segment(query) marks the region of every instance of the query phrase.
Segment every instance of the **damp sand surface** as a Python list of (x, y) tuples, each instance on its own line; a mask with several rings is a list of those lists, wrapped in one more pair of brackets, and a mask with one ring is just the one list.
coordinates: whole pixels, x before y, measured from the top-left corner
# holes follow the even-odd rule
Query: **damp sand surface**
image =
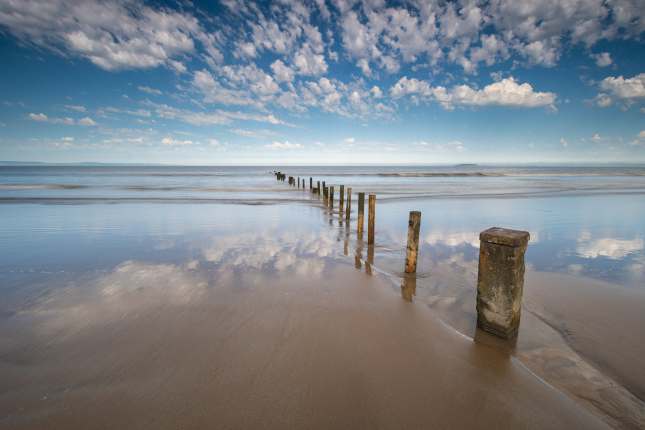
[(319, 277), (298, 275), (282, 276), (257, 271), (206, 273), (194, 264), (178, 265), (127, 262), (99, 277), (87, 277), (57, 290), (3, 324), (0, 369), (0, 427), (13, 429), (128, 428), (530, 428), (606, 428), (603, 422), (560, 392), (540, 380), (503, 350), (473, 341), (440, 323), (427, 308), (401, 300), (383, 279), (363, 273), (342, 262), (327, 262)]

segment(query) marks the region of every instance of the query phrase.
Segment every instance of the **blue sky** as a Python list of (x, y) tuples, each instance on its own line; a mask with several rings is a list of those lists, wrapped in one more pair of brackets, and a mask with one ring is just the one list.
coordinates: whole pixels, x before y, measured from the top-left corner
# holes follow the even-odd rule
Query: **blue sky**
[(442, 2), (317, 0), (303, 3), (290, 1), (255, 3), (232, 0), (215, 2), (0, 0), (0, 160), (67, 162), (123, 162), (193, 164), (263, 164), (418, 163), (645, 162), (645, 8), (640, 0), (512, 0)]

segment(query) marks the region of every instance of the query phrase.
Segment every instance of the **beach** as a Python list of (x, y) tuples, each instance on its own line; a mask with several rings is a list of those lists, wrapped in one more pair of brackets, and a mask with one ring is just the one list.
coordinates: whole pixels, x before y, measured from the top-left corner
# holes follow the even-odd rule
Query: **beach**
[[(276, 167), (288, 174), (339, 185), (376, 194), (376, 243), (372, 248), (357, 237), (355, 200), (349, 225), (337, 210), (324, 207), (316, 194), (275, 181), (272, 167), (73, 167), (2, 167), (0, 193), (2, 263), (0, 267), (0, 428), (204, 428), (641, 428), (645, 427), (644, 386), (640, 362), (645, 346), (640, 333), (645, 326), (644, 168), (501, 167)], [(479, 232), (494, 225), (530, 231), (521, 326), (516, 342), (502, 341), (476, 329), (475, 297)], [(422, 211), (418, 272), (412, 283), (403, 274), (407, 217), (410, 210)]]

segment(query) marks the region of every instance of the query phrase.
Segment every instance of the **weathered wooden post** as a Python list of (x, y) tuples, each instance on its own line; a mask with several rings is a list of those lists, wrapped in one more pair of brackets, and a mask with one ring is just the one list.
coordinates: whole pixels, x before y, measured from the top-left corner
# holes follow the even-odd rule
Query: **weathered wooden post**
[(401, 286), (401, 290), (402, 298), (408, 302), (412, 302), (414, 297), (416, 293), (416, 276), (407, 275), (403, 278)]
[(365, 193), (363, 192), (359, 192), (358, 195), (358, 205), (357, 228), (357, 237), (362, 238), (363, 231), (364, 217), (364, 201)]
[(405, 270), (406, 273), (416, 273), (419, 240), (420, 226), (421, 212), (417, 211), (410, 211), (409, 216), (406, 259)]
[(342, 212), (344, 208), (344, 185), (340, 185), (339, 192), (339, 214), (342, 214)]
[(368, 210), (368, 245), (374, 244), (375, 226), (375, 208), (376, 198), (375, 194), (370, 194), (368, 202), (369, 207)]
[(525, 267), (524, 256), (530, 236), (528, 232), (494, 227), (480, 233), (480, 247), (477, 289), (477, 323), (480, 328), (497, 336), (508, 339), (516, 335), (519, 327), (520, 319)]
[[(323, 187), (323, 201), (326, 206), (327, 202), (328, 194), (329, 190), (328, 187), (324, 186)], [(324, 185), (324, 182), (323, 183)]]
[(318, 195), (320, 195), (321, 185), (320, 181), (317, 181), (317, 186), (316, 191)]
[(328, 202), (330, 210), (331, 209), (333, 209), (334, 197), (334, 186), (330, 186), (329, 191), (329, 197)]
[(309, 187), (311, 191), (313, 188), (313, 180), (311, 176), (309, 179)]
[(346, 212), (345, 217), (346, 215), (346, 222), (349, 226), (350, 217), (351, 213), (351, 200), (352, 188), (348, 186), (347, 191), (347, 201)]

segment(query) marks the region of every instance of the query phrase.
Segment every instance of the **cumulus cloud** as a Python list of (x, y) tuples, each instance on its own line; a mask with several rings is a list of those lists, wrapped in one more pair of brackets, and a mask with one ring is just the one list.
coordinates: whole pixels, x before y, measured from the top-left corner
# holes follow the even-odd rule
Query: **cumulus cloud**
[(599, 67), (605, 67), (610, 66), (613, 62), (611, 58), (610, 53), (606, 52), (601, 52), (603, 53), (593, 54), (591, 56), (595, 61), (596, 65)]
[(281, 60), (277, 60), (271, 64), (271, 68), (274, 74), (275, 79), (279, 82), (291, 82), (294, 78), (294, 73), (292, 69), (287, 66)]
[(602, 107), (606, 107), (610, 106), (617, 101), (621, 102), (623, 106), (628, 107), (635, 102), (645, 98), (645, 73), (641, 73), (631, 78), (625, 78), (622, 76), (605, 78), (601, 81), (599, 86), (602, 91), (593, 99), (597, 106)]
[(65, 51), (87, 59), (99, 67), (109, 70), (156, 67), (162, 65), (169, 65), (177, 69), (177, 58), (194, 52), (197, 39), (201, 42), (208, 56), (217, 57), (218, 53), (196, 18), (189, 14), (165, 8), (155, 8), (136, 1), (122, 1), (106, 2), (95, 0), (72, 2), (61, 0), (30, 0), (5, 2), (0, 7), (0, 24), (19, 39), (60, 52)]
[(464, 84), (448, 89), (442, 86), (432, 87), (425, 81), (403, 77), (390, 89), (390, 93), (393, 98), (398, 98), (408, 95), (416, 96), (434, 100), (447, 109), (452, 109), (456, 106), (498, 106), (531, 108), (540, 107), (554, 107), (556, 96), (553, 92), (536, 92), (531, 85), (527, 83), (520, 84), (512, 77), (506, 78), (488, 85), (481, 89), (477, 89)]

